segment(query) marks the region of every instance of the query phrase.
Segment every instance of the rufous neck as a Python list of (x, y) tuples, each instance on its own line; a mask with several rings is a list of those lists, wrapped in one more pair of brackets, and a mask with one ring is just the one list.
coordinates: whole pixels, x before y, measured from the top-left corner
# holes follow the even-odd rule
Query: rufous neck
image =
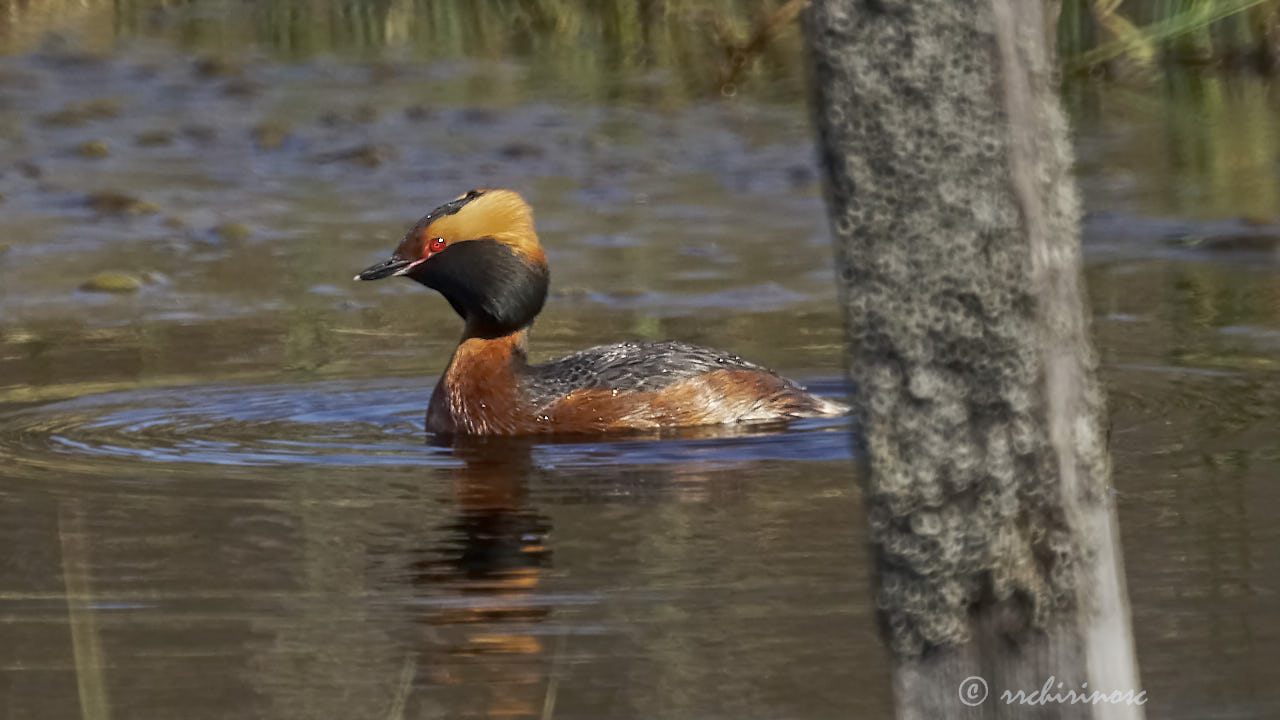
[(522, 353), (526, 346), (527, 338), (527, 328), (523, 328), (514, 332), (496, 336), (485, 333), (482, 329), (478, 330), (469, 324), (464, 330), (460, 344), (467, 344), (492, 343), (498, 345), (507, 345), (519, 349)]

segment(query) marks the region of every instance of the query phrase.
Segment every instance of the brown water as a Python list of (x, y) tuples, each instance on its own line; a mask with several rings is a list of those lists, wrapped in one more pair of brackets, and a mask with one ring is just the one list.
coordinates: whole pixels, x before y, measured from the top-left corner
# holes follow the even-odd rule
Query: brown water
[[(869, 605), (861, 514), (844, 422), (808, 422), (780, 431), (567, 444), (514, 442), (423, 445), (422, 418), (432, 380), (455, 343), (460, 325), (443, 300), (409, 283), (352, 284), (352, 272), (381, 257), (420, 214), (472, 186), (514, 186), (533, 202), (553, 269), (553, 296), (532, 337), (539, 358), (625, 338), (674, 338), (727, 348), (839, 395), (841, 339), (827, 235), (804, 107), (785, 72), (731, 99), (692, 90), (667, 68), (611, 72), (605, 84), (583, 93), (582, 68), (514, 52), (496, 59), (390, 52), (341, 46), (279, 53), (280, 39), (237, 63), (197, 62), (186, 47), (235, 52), (247, 38), (183, 34), (204, 16), (152, 26), (125, 12), (108, 31), (90, 21), (89, 56), (15, 32), (0, 65), (0, 551), (0, 716), (16, 718), (331, 717), (782, 718), (883, 717), (888, 711), (887, 671)], [(1152, 717), (1273, 717), (1280, 714), (1279, 560), (1280, 292), (1276, 261), (1275, 99), (1265, 82), (1208, 78), (1143, 92), (1093, 86), (1071, 89), (1089, 220), (1085, 246), (1097, 338), (1111, 395), (1115, 476), (1138, 647)], [(110, 295), (77, 289), (102, 270), (125, 271), (143, 281), (137, 292)], [(234, 6), (194, 5), (225, 21)]]

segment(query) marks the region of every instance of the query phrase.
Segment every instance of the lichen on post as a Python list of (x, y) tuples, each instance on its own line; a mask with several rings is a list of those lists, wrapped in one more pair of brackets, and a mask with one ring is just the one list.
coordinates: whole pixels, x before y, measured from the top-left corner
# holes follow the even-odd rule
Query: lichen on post
[[(1076, 688), (1138, 690), (1109, 478), (1104, 408), (1082, 302), (1078, 201), (1070, 173), (1071, 149), (1067, 125), (1058, 101), (1046, 3), (1023, 0), (815, 0), (805, 19), (811, 58), (814, 100), (849, 346), (849, 373), (856, 389), (856, 422), (876, 572), (875, 600), (895, 660), (895, 692), (901, 717), (931, 717), (966, 709), (955, 695), (960, 679), (978, 674), (994, 689), (1038, 688), (1050, 674)], [(1141, 706), (1080, 705), (1057, 707), (1050, 717), (1141, 717)], [(987, 717), (1019, 709), (987, 705)]]

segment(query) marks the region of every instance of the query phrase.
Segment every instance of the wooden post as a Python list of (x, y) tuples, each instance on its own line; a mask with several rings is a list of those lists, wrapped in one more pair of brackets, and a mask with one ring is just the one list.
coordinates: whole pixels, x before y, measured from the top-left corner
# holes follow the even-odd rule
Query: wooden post
[[(1048, 34), (1057, 9), (1038, 0), (814, 0), (805, 20), (811, 56), (814, 101), (845, 316), (876, 579), (875, 599), (895, 664), (894, 689), (899, 718), (990, 717), (1143, 718), (1109, 475), (1104, 408), (1081, 299), (1078, 201), (1072, 179), (1068, 128), (1057, 99), (1055, 66)], [(1068, 690), (1090, 700), (1070, 702)]]

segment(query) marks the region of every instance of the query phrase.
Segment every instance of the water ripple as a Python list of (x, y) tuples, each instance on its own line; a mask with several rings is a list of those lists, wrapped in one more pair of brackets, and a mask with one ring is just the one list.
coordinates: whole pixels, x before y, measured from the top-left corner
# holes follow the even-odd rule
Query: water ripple
[[(429, 380), (393, 378), (389, 379), (268, 385), (204, 385), (104, 393), (0, 414), (0, 460), (14, 466), (93, 472), (98, 461), (117, 460), (234, 466), (312, 465), (321, 466), (456, 466), (459, 462), (447, 446), (432, 443), (424, 430), (423, 417)], [(623, 437), (591, 442), (538, 439), (532, 450), (543, 467), (588, 466), (603, 463), (733, 462), (778, 459), (801, 460), (848, 457), (847, 421), (839, 419), (797, 422), (785, 427), (699, 428), (654, 438)], [(837, 393), (839, 385), (833, 381), (814, 388), (817, 392)]]

